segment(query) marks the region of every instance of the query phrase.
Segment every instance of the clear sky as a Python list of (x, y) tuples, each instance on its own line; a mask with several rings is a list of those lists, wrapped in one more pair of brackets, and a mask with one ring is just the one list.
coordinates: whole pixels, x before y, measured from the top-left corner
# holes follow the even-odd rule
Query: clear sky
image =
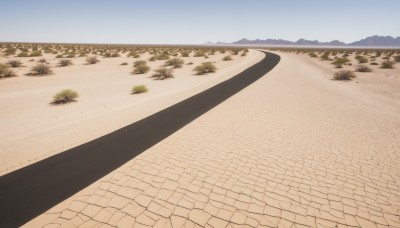
[(197, 44), (209, 41), (220, 41), (231, 42), (244, 38), (253, 39), (280, 38), (294, 41), (301, 38), (324, 41), (339, 40), (346, 42), (350, 42), (364, 38), (371, 35), (383, 35), (400, 36), (400, 0), (200, 0), (89, 0), (1, 0), (0, 9), (0, 20), (2, 25), (0, 31), (0, 41), (35, 42), (112, 43), (147, 44)]

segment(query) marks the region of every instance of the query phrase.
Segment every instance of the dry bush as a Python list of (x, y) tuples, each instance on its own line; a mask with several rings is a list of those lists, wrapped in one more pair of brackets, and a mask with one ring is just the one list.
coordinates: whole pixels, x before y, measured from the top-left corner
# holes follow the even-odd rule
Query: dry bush
[(170, 59), (165, 62), (165, 66), (172, 66), (174, 68), (178, 68), (182, 67), (183, 63), (184, 65), (184, 60), (179, 58), (174, 58)]
[(224, 59), (221, 60), (225, 61), (228, 61), (233, 60), (231, 56), (232, 55), (228, 55), (222, 58)]
[(154, 77), (157, 79), (163, 80), (169, 78), (173, 78), (173, 70), (168, 68), (162, 67), (160, 68), (154, 70), (155, 73), (151, 76)]
[(371, 62), (370, 65), (379, 65), (379, 64), (375, 62)]
[(0, 78), (7, 78), (16, 76), (15, 72), (13, 70), (9, 69), (9, 65), (5, 64), (0, 64)]
[(331, 63), (337, 67), (335, 68), (342, 68), (343, 65), (348, 63), (350, 60), (346, 58), (338, 58), (333, 62)]
[(368, 58), (365, 57), (360, 55), (358, 55), (355, 57), (356, 61), (357, 59), (359, 63), (367, 63), (368, 62)]
[(42, 56), (42, 55), (41, 51), (33, 51), (28, 55), (31, 57), (35, 57)]
[(97, 58), (97, 56), (89, 56), (91, 57), (87, 57), (86, 62), (89, 64), (97, 64), (95, 63), (100, 62)]
[(65, 89), (55, 95), (53, 98), (52, 104), (64, 104), (75, 101), (75, 99), (79, 96), (78, 93), (69, 89)]
[(68, 59), (63, 59), (59, 60), (59, 61), (58, 65), (62, 67), (69, 66), (73, 64), (72, 60)]
[(137, 60), (139, 61), (135, 61), (133, 64), (134, 67), (141, 65), (147, 65), (147, 62), (143, 60)]
[(195, 70), (199, 75), (208, 73), (215, 72), (217, 68), (216, 67), (214, 64), (215, 63), (209, 62), (204, 62), (194, 68), (194, 72)]
[(128, 65), (128, 63), (126, 62), (124, 62), (119, 65)]
[(396, 62), (400, 62), (400, 54), (399, 56), (395, 56), (394, 59)]
[(132, 94), (138, 94), (148, 92), (148, 88), (144, 85), (136, 85), (138, 86), (134, 86), (131, 91)]
[(381, 68), (386, 69), (393, 69), (394, 67), (395, 62), (391, 61), (384, 61), (386, 62), (382, 62), (381, 67)]
[(13, 68), (16, 68), (22, 66), (22, 65), (21, 61), (17, 60), (11, 60), (6, 63)]
[(150, 67), (146, 65), (136, 65), (138, 66), (134, 66), (134, 68), (132, 72), (134, 74), (144, 74), (148, 72), (149, 70), (150, 72)]
[(43, 59), (39, 59), (38, 62), (42, 63), (46, 63), (47, 62), (46, 59), (42, 58)]
[(51, 69), (51, 67), (46, 64), (41, 63), (36, 65), (31, 69), (31, 74), (34, 75), (40, 75), (42, 76), (47, 75), (53, 73)]
[(357, 67), (356, 71), (359, 72), (370, 72), (373, 70), (367, 66), (363, 65), (361, 65)]
[(26, 52), (20, 52), (18, 55), (18, 57), (29, 57), (29, 54)]
[(346, 81), (351, 80), (354, 78), (356, 78), (356, 76), (352, 71), (346, 70), (342, 70), (337, 72), (336, 72), (334, 76), (334, 79), (337, 80), (342, 80)]
[(317, 58), (319, 56), (313, 52), (309, 53), (308, 55), (313, 58)]

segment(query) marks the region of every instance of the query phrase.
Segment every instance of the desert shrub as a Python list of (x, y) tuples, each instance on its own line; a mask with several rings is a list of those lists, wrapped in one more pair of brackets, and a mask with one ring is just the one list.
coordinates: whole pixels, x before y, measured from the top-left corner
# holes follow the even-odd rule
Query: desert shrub
[(49, 66), (46, 64), (40, 63), (36, 65), (31, 69), (32, 74), (35, 75), (47, 75), (53, 73), (50, 66)]
[(393, 69), (394, 67), (395, 62), (391, 61), (384, 61), (386, 62), (382, 62), (381, 67), (381, 68), (388, 69)]
[(337, 67), (335, 68), (342, 68), (342, 66), (350, 61), (349, 59), (345, 58), (338, 58), (333, 62), (331, 63)]
[(400, 62), (400, 54), (399, 56), (395, 56), (394, 59), (396, 62)]
[(308, 54), (310, 57), (314, 58), (318, 57), (318, 55), (312, 52)]
[(141, 65), (147, 65), (147, 62), (143, 60), (137, 60), (139, 61), (135, 61), (133, 64), (134, 67)]
[(69, 59), (60, 59), (58, 65), (59, 63), (59, 66), (63, 67), (72, 65), (73, 64), (71, 60)]
[(120, 57), (120, 54), (118, 52), (114, 52), (116, 53), (111, 54), (111, 57)]
[(232, 55), (238, 55), (239, 50), (238, 52), (238, 50), (233, 50), (232, 53)]
[(183, 63), (184, 65), (184, 60), (183, 60), (179, 58), (173, 58), (168, 60), (167, 60), (165, 64), (165, 66), (172, 66), (174, 68), (178, 68), (182, 67)]
[(119, 65), (128, 65), (128, 63), (126, 62), (124, 62)]
[(247, 56), (248, 51), (246, 52), (247, 51), (242, 51), (244, 52), (240, 55), (243, 56)]
[(134, 94), (138, 94), (148, 92), (148, 88), (144, 85), (136, 85), (138, 86), (134, 86), (131, 91), (133, 95)]
[(16, 76), (16, 75), (13, 70), (9, 69), (9, 65), (5, 64), (0, 64), (0, 78), (5, 78), (12, 77)]
[(64, 104), (75, 101), (75, 99), (79, 96), (77, 92), (74, 91), (69, 89), (65, 89), (58, 93), (53, 97), (53, 101), (52, 104)]
[(55, 57), (58, 58), (63, 58), (63, 55), (61, 54), (59, 54)]
[(43, 59), (39, 59), (38, 62), (42, 63), (46, 63), (47, 62), (46, 59), (42, 58)]
[(221, 60), (225, 61), (229, 61), (232, 60), (232, 57), (229, 55), (228, 55), (222, 58), (224, 59)]
[(157, 57), (153, 56), (149, 58), (149, 61), (155, 61), (157, 59), (155, 58)]
[(141, 56), (139, 54), (135, 52), (132, 52), (128, 54), (127, 57), (139, 58)]
[(199, 51), (195, 53), (194, 56), (195, 57), (201, 57), (205, 56), (205, 53)]
[(375, 62), (371, 62), (370, 65), (379, 65), (379, 64)]
[(22, 64), (21, 61), (17, 60), (11, 60), (6, 63), (13, 68), (19, 67), (23, 65)]
[(91, 57), (87, 57), (86, 62), (89, 64), (95, 64), (100, 61), (97, 59), (97, 56), (89, 56)]
[(154, 77), (157, 79), (159, 79), (163, 80), (169, 78), (173, 78), (173, 70), (168, 68), (162, 67), (160, 68), (154, 70), (155, 73), (151, 76)]
[(158, 60), (166, 60), (170, 58), (169, 54), (165, 53), (163, 53), (156, 56), (157, 61)]
[(182, 52), (181, 55), (183, 57), (189, 57), (189, 52)]
[(18, 49), (11, 47), (9, 47), (3, 52), (6, 56), (15, 54), (17, 50)]
[(363, 65), (361, 65), (357, 67), (356, 71), (359, 72), (370, 72), (373, 70), (367, 66)]
[(66, 58), (75, 58), (76, 54), (75, 56), (75, 53), (68, 53), (70, 54), (66, 55)]
[(136, 67), (135, 65), (132, 73), (135, 74), (143, 74), (147, 73), (150, 69), (150, 67), (146, 65), (137, 65)]
[(189, 63), (186, 64), (188, 65), (193, 65), (193, 62), (189, 62)]
[(33, 51), (28, 55), (31, 57), (35, 57), (42, 56), (42, 55), (41, 51)]
[(217, 68), (216, 67), (212, 62), (204, 62), (194, 68), (194, 72), (195, 70), (199, 75), (208, 73), (215, 72)]
[(326, 61), (330, 60), (329, 55), (330, 57), (330, 52), (324, 52), (321, 56), (321, 60)]
[(29, 54), (26, 52), (20, 52), (18, 55), (18, 57), (29, 57)]
[(365, 57), (360, 55), (358, 55), (355, 57), (356, 61), (357, 59), (359, 63), (367, 63), (368, 62), (368, 58)]
[(356, 78), (356, 76), (352, 71), (346, 70), (342, 70), (337, 72), (336, 72), (334, 76), (334, 79), (337, 80), (352, 80), (352, 78)]

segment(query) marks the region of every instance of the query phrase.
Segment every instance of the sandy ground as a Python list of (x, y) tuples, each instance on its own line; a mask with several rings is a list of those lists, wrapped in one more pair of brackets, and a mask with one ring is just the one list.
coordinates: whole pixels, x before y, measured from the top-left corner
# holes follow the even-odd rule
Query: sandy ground
[(129, 227), (244, 227), (343, 227), (400, 227), (400, 106), (393, 107), (376, 100), (374, 92), (351, 86), (350, 83), (329, 80), (331, 75), (326, 68), (322, 68), (297, 55), (279, 53), (282, 58), (281, 63), (265, 77), (253, 84), (116, 170), (27, 224), (26, 227), (72, 227), (76, 226)]
[[(222, 61), (224, 54), (216, 54), (206, 59), (202, 57), (184, 57), (185, 63), (193, 62), (193, 65), (185, 65), (181, 68), (174, 70), (175, 78), (164, 80), (154, 80), (149, 77), (153, 70), (164, 64), (164, 61), (147, 62), (152, 69), (149, 73), (142, 75), (131, 75), (133, 61), (148, 60), (149, 54), (143, 55), (138, 59), (124, 57), (112, 58), (98, 58), (102, 61), (94, 65), (85, 65), (85, 57), (72, 59), (74, 65), (66, 67), (55, 67), (59, 61), (49, 54), (42, 57), (29, 58), (8, 58), (0, 57), (0, 62), (6, 62), (11, 59), (20, 59), (25, 66), (16, 70), (18, 77), (0, 80), (0, 127), (0, 175), (11, 171), (94, 139), (127, 125), (191, 96), (233, 76), (262, 59), (265, 54), (255, 51), (250, 51), (246, 57), (233, 56), (234, 60), (230, 61)], [(61, 106), (53, 106), (49, 105), (55, 93), (68, 88), (77, 91), (80, 96), (77, 102)], [(40, 58), (45, 58), (53, 68), (54, 74), (42, 77), (30, 76), (25, 75)], [(215, 61), (218, 69), (216, 73), (201, 76), (195, 75), (192, 70), (196, 65), (206, 61)], [(132, 86), (143, 84), (149, 88), (149, 92), (144, 94), (130, 95)], [(130, 65), (121, 66), (124, 61)]]
[(383, 107), (392, 107), (394, 112), (400, 105), (400, 63), (395, 64), (393, 69), (381, 69), (381, 63), (385, 61), (384, 56), (378, 57), (375, 62), (380, 65), (370, 65), (371, 59), (368, 55), (369, 62), (361, 64), (355, 59), (356, 54), (352, 54), (347, 57), (350, 61), (351, 65), (344, 65), (342, 69), (335, 68), (331, 61), (322, 61), (318, 58), (312, 58), (307, 55), (297, 55), (317, 67), (326, 73), (326, 78), (330, 79), (334, 74), (336, 72), (340, 70), (347, 70), (356, 71), (357, 67), (361, 65), (367, 66), (372, 69), (372, 72), (355, 72), (357, 78), (342, 85), (347, 89), (354, 90), (363, 90), (363, 96), (367, 96), (376, 104), (384, 103)]

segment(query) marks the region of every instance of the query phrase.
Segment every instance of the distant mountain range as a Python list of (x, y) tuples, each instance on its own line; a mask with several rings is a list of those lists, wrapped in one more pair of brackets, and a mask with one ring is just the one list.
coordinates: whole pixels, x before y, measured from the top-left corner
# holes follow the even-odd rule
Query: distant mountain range
[(249, 40), (244, 38), (235, 42), (230, 43), (218, 42), (216, 43), (208, 42), (205, 44), (217, 44), (221, 45), (225, 44), (244, 45), (264, 45), (287, 46), (291, 46), (289, 45), (298, 46), (374, 46), (378, 47), (382, 46), (389, 47), (400, 47), (400, 37), (395, 38), (391, 36), (371, 36), (364, 39), (350, 43), (346, 43), (336, 40), (329, 42), (320, 42), (317, 40), (312, 40), (300, 39), (294, 42), (292, 41), (280, 39), (268, 39), (262, 40), (258, 39), (254, 40)]

